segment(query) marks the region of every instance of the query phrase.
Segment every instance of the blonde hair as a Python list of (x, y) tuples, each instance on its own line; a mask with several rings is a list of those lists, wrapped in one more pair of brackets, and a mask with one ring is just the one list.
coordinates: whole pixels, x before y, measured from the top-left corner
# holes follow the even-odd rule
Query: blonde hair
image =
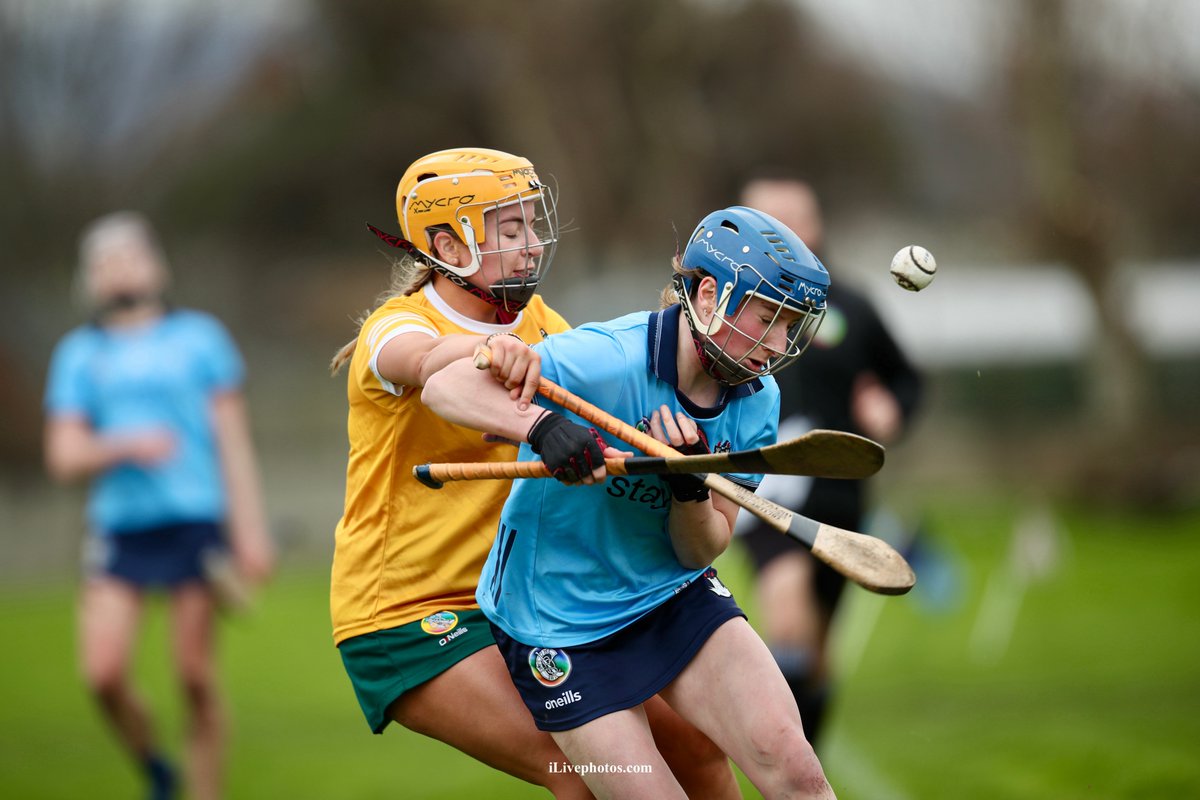
[[(677, 275), (684, 279), (685, 285), (693, 279), (705, 274), (702, 270), (694, 268), (687, 268), (682, 265), (678, 254), (671, 258), (673, 277)], [(682, 298), (677, 293), (673, 278), (660, 292), (660, 309), (665, 309), (681, 302)]]
[[(388, 288), (375, 301), (375, 309), (394, 298), (412, 295), (427, 283), (432, 280), (434, 273), (430, 265), (407, 254), (392, 263), (391, 281)], [(331, 375), (335, 377), (351, 359), (356, 349), (358, 334), (372, 311), (364, 311), (356, 321), (356, 335), (338, 350), (331, 360), (329, 366)]]

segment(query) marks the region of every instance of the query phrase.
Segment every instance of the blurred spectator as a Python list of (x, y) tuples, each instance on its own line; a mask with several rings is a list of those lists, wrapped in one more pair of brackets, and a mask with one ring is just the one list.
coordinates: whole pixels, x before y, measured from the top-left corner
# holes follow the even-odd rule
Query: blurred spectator
[[(897, 440), (917, 405), (922, 381), (866, 297), (851, 287), (832, 267), (827, 316), (805, 356), (777, 376), (781, 392), (780, 439), (798, 436), (813, 428), (842, 430), (864, 435), (886, 445)], [(827, 648), (831, 621), (846, 579), (794, 542), (748, 515), (742, 515), (741, 542), (747, 547), (758, 575), (756, 624), (771, 649), (796, 698), (808, 739), (816, 745), (830, 694), (831, 680)], [(767, 476), (758, 492), (815, 520), (850, 530), (861, 531), (867, 502), (864, 481)], [(789, 175), (765, 174), (749, 181), (741, 191), (741, 203), (772, 215), (791, 228), (820, 258), (824, 259), (822, 215), (816, 194), (808, 184)]]
[(201, 800), (221, 796), (225, 719), (216, 681), (214, 619), (219, 601), (270, 575), (275, 555), (266, 528), (257, 466), (242, 393), (243, 362), (224, 326), (205, 313), (173, 308), (164, 299), (168, 268), (148, 222), (136, 213), (119, 212), (94, 221), (81, 238), (79, 288), (94, 318), (66, 335), (54, 350), (46, 394), (45, 459), (50, 475), (61, 482), (90, 478), (87, 553), (79, 623), (81, 669), (85, 681), (120, 742), (143, 770), (153, 798), (176, 797), (179, 778), (162, 750), (146, 707), (131, 684), (131, 663), (144, 601), (152, 590), (168, 594), (173, 658), (185, 699), (189, 796)]

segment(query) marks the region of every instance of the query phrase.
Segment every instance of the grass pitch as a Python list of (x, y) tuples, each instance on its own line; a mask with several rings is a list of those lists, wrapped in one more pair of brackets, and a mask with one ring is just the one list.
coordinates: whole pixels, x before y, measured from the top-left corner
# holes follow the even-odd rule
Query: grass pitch
[[(914, 561), (920, 581), (910, 596), (884, 599), (851, 588), (836, 626), (837, 695), (820, 755), (842, 800), (898, 800), (936, 798), (1172, 798), (1200, 796), (1200, 643), (1194, 619), (1200, 604), (1200, 514), (1170, 518), (1103, 515), (1057, 508), (1048, 519), (1009, 502), (956, 500), (931, 507)], [(265, 594), (255, 614), (224, 625), (221, 662), (234, 726), (228, 794), (232, 798), (531, 798), (549, 795), (481, 765), (441, 744), (392, 726), (383, 737), (369, 734), (329, 637), (326, 567), (291, 564)], [(0, 795), (17, 798), (129, 798), (142, 788), (83, 694), (74, 665), (74, 585), (64, 576), (41, 583), (9, 581), (0, 591), (0, 635), (6, 646), (0, 665)], [(139, 653), (138, 672), (167, 744), (178, 753), (182, 720), (169, 673), (161, 607), (153, 607)], [(731, 552), (718, 567), (753, 617), (754, 611), (743, 559)]]

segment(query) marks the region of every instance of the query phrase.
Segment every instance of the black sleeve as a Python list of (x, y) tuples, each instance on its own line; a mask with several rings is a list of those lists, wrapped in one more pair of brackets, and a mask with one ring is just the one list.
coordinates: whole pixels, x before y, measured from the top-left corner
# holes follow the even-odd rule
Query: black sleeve
[(923, 379), (904, 353), (884, 324), (882, 319), (872, 305), (864, 299), (863, 318), (864, 329), (869, 337), (867, 352), (871, 354), (870, 368), (896, 397), (907, 425), (919, 405), (923, 389)]

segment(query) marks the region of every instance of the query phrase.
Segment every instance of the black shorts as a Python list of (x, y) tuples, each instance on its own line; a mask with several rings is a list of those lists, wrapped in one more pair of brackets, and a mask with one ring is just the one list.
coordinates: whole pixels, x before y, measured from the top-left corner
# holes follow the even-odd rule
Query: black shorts
[(514, 683), (541, 731), (571, 730), (601, 716), (641, 704), (674, 680), (717, 628), (732, 618), (746, 616), (712, 568), (658, 607), (626, 627), (595, 642), (563, 648), (533, 646), (514, 640), (493, 624), (492, 631)]
[(752, 529), (737, 537), (749, 554), (756, 572), (761, 572), (770, 562), (786, 553), (800, 553), (813, 562), (813, 586), (818, 605), (824, 614), (831, 615), (836, 607), (846, 583), (845, 577), (815, 557), (800, 543), (773, 528), (763, 525), (755, 525)]
[(142, 589), (172, 589), (192, 581), (205, 581), (205, 560), (213, 550), (220, 553), (228, 550), (222, 525), (210, 522), (176, 524), (143, 530), (108, 534), (94, 534), (89, 538), (85, 569), (92, 574), (98, 573), (115, 577)]

